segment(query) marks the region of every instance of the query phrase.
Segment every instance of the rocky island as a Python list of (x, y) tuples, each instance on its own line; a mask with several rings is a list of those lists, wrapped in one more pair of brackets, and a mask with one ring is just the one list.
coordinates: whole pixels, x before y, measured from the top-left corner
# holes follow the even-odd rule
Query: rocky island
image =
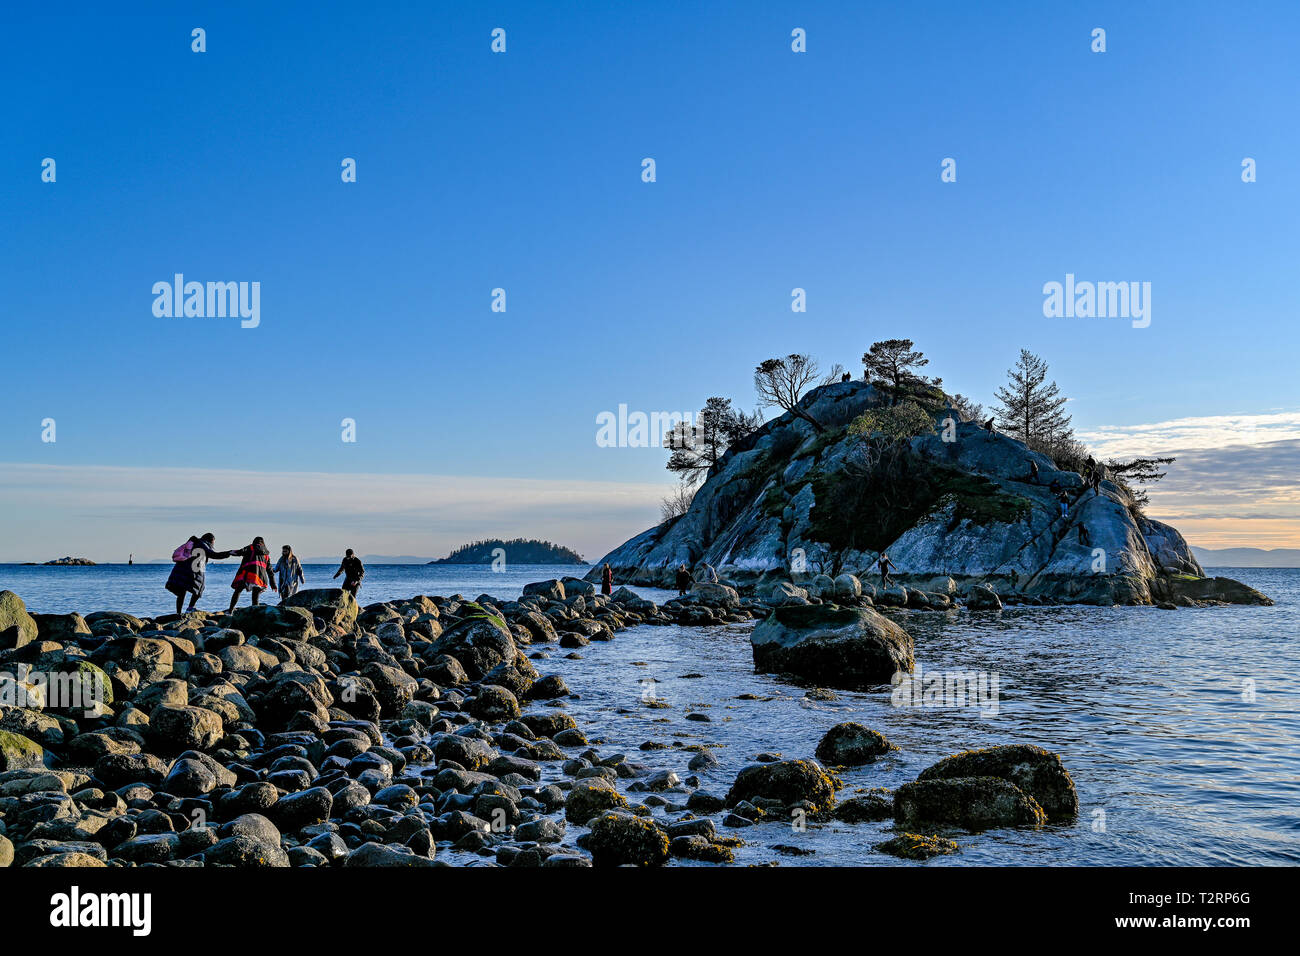
[[(754, 430), (722, 454), (684, 512), (634, 537), (598, 561), (612, 565), (617, 581), (670, 588), (678, 565), (714, 567), (725, 584), (783, 603), (805, 600), (810, 583), (829, 593), (832, 581), (853, 602), (864, 587), (869, 598), (912, 607), (945, 607), (955, 602), (1070, 603), (1104, 605), (1234, 603), (1271, 604), (1256, 590), (1226, 578), (1208, 578), (1176, 529), (1145, 516), (1120, 476), (1108, 473), (1096, 486), (1020, 441), (962, 418), (949, 396), (934, 388), (916, 389), (906, 403), (874, 384), (854, 379), (813, 388), (791, 410)], [(874, 588), (880, 553), (889, 555), (897, 588)], [(1059, 495), (1068, 499), (1068, 513), (1060, 515)]]
[(516, 538), (511, 540), (493, 539), (469, 543), (454, 550), (446, 557), (427, 562), (431, 564), (492, 564), (501, 558), (512, 564), (556, 564), (567, 565), (584, 564), (582, 556), (573, 550), (545, 541), (533, 539)]

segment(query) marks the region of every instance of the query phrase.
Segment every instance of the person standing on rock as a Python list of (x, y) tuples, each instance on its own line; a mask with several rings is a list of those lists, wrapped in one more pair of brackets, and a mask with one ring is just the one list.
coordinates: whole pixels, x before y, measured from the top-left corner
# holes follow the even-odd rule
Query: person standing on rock
[(882, 587), (888, 588), (895, 585), (890, 575), (890, 570), (897, 570), (886, 553), (882, 552), (878, 560), (878, 566), (881, 575)]
[(332, 578), (336, 579), (340, 574), (344, 574), (344, 582), (342, 588), (350, 593), (355, 599), (365, 573), (365, 569), (360, 559), (355, 556), (353, 549), (345, 550), (345, 555), (338, 570)]
[(192, 537), (173, 554), (174, 566), (164, 587), (176, 596), (176, 613), (181, 614), (185, 594), (190, 594), (189, 611), (194, 611), (197, 601), (202, 595), (205, 587), (206, 563), (210, 560), (228, 558), (237, 552), (231, 551), (215, 551), (214, 546), (215, 537), (211, 532)]
[(282, 603), (298, 591), (300, 585), (306, 581), (299, 561), (289, 545), (283, 545), (281, 556), (274, 569), (279, 579), (279, 593)]
[(274, 575), (269, 562), (269, 551), (262, 537), (258, 535), (249, 545), (237, 552), (241, 558), (241, 563), (232, 584), (233, 594), (227, 613), (233, 613), (242, 590), (249, 590), (251, 594), (251, 602), (253, 606), (259, 605), (261, 592), (269, 587), (275, 587)]
[(606, 562), (602, 568), (601, 577), (601, 593), (607, 595), (612, 595), (613, 575), (611, 566)]
[(1069, 498), (1064, 490), (1059, 490), (1056, 496), (1060, 511), (1060, 516), (1065, 519), (1068, 515), (1070, 503)]
[(1029, 462), (1029, 467), (1028, 482), (1034, 484), (1038, 484), (1039, 468), (1036, 462), (1032, 458), (1028, 460)]
[(691, 588), (692, 582), (691, 574), (685, 563), (681, 563), (676, 572), (675, 581), (679, 596), (685, 596)]
[(702, 566), (699, 576), (699, 580), (704, 583), (718, 584), (718, 576), (715, 569), (711, 565), (706, 562)]

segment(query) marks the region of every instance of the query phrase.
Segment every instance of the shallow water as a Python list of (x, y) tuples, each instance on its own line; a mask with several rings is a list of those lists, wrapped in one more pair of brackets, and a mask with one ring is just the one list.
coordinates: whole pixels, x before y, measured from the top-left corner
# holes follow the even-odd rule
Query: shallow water
[[(642, 627), (620, 633), (613, 642), (582, 648), (583, 660), (565, 660), (561, 652), (537, 663), (542, 673), (559, 672), (583, 698), (568, 705), (581, 726), (603, 730), (602, 752), (623, 751), (632, 760), (687, 776), (688, 751), (638, 751), (643, 740), (710, 745), (722, 765), (701, 775), (704, 788), (723, 795), (739, 769), (764, 750), (792, 757), (810, 757), (824, 732), (837, 721), (856, 720), (885, 734), (901, 751), (842, 774), (844, 798), (860, 788), (896, 788), (937, 760), (962, 749), (1012, 742), (1034, 743), (1060, 753), (1080, 792), (1080, 817), (1073, 825), (953, 835), (962, 851), (927, 865), (1255, 865), (1300, 863), (1300, 824), (1295, 809), (1300, 792), (1300, 655), (1295, 638), (1300, 611), (1300, 570), (1239, 569), (1230, 573), (1277, 599), (1277, 607), (1181, 609), (1173, 613), (1152, 608), (1024, 608), (990, 614), (901, 612), (895, 618), (915, 636), (917, 664), (926, 671), (989, 671), (1000, 676), (997, 715), (971, 708), (894, 707), (888, 687), (872, 693), (839, 692), (832, 703), (806, 700), (802, 689), (753, 671), (746, 625), (717, 628)], [(783, 865), (897, 865), (900, 861), (870, 849), (891, 835), (888, 823), (810, 825), (804, 833), (780, 821), (733, 831), (747, 841), (736, 862), (781, 861)], [(668, 709), (652, 709), (643, 702), (647, 678)], [(814, 850), (810, 856), (787, 856), (771, 848), (777, 844)], [(1243, 700), (1243, 680), (1255, 681), (1255, 702)], [(708, 713), (711, 723), (688, 721), (691, 710)]]
[[(700, 775), (704, 788), (723, 795), (739, 770), (763, 750), (807, 758), (832, 724), (854, 719), (885, 734), (901, 751), (843, 774), (842, 798), (863, 787), (896, 788), (937, 760), (962, 749), (1011, 742), (1034, 743), (1060, 753), (1078, 788), (1082, 812), (1074, 825), (953, 835), (962, 852), (926, 864), (1225, 865), (1300, 863), (1300, 646), (1300, 569), (1217, 569), (1271, 595), (1276, 607), (1184, 609), (1060, 607), (1008, 609), (1000, 613), (897, 612), (895, 618), (914, 635), (921, 671), (974, 671), (998, 675), (997, 714), (974, 707), (896, 707), (887, 688), (867, 693), (838, 692), (835, 701), (811, 701), (799, 687), (753, 672), (747, 624), (715, 628), (638, 627), (582, 649), (573, 661), (552, 645), (537, 665), (541, 673), (559, 673), (582, 698), (566, 702), (568, 710), (605, 754), (621, 751), (638, 763), (687, 775), (688, 750), (638, 750), (642, 741), (709, 745), (722, 764)], [(0, 565), (0, 589), (15, 590), (35, 612), (118, 608), (152, 615), (169, 610), (170, 596), (161, 590), (167, 567), (30, 568)], [(900, 861), (870, 849), (890, 834), (888, 823), (810, 825), (803, 833), (773, 821), (734, 832), (748, 842), (736, 852), (739, 863), (897, 865)], [(527, 581), (585, 572), (586, 568), (517, 567), (504, 574), (463, 566), (378, 566), (371, 568), (361, 594), (363, 603), (424, 593), (515, 597)], [(213, 611), (227, 600), (225, 569), (234, 563), (214, 567), (204, 607)], [(308, 586), (329, 586), (334, 567), (308, 567)], [(783, 856), (776, 844), (812, 850), (809, 856)], [(689, 712), (708, 714), (709, 723), (685, 719)], [(660, 601), (669, 592), (636, 589)], [(549, 780), (559, 766), (544, 764)], [(567, 843), (582, 831), (570, 826)]]

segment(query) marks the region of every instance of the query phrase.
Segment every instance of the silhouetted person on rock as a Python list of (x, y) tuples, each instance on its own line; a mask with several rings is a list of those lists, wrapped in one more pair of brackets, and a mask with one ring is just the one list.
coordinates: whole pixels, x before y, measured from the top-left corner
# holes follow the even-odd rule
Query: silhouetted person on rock
[(684, 596), (691, 588), (693, 582), (691, 574), (685, 563), (681, 563), (676, 571), (675, 578), (675, 583), (680, 596)]
[(1039, 475), (1039, 468), (1037, 464), (1033, 459), (1029, 459), (1029, 468), (1028, 481), (1033, 484), (1037, 484)]
[(984, 430), (990, 434), (994, 432), (994, 418), (990, 417), (983, 425)]
[(886, 553), (882, 552), (878, 560), (878, 565), (882, 583), (882, 587), (893, 587), (894, 583), (889, 572), (896, 569)]
[(601, 593), (607, 595), (612, 594), (613, 574), (611, 566), (606, 562), (603, 566), (601, 574)]
[(365, 567), (359, 558), (355, 556), (353, 549), (345, 550), (345, 555), (338, 570), (332, 578), (336, 579), (340, 574), (344, 574), (344, 582), (342, 588), (350, 593), (355, 598), (365, 574)]

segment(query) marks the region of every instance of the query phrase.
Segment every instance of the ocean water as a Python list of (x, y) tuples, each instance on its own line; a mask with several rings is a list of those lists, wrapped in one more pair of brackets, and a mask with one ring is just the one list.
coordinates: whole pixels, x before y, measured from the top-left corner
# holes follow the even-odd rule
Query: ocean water
[[(918, 865), (1295, 865), (1300, 853), (1300, 569), (1214, 569), (1270, 594), (1277, 606), (1186, 609), (1059, 607), (1012, 608), (994, 614), (899, 612), (894, 617), (913, 634), (922, 672), (975, 672), (998, 677), (997, 708), (895, 706), (889, 688), (860, 693), (839, 691), (834, 701), (809, 700), (805, 689), (753, 671), (747, 624), (715, 628), (637, 627), (583, 649), (575, 660), (551, 647), (537, 664), (542, 673), (560, 673), (580, 697), (566, 706), (604, 753), (623, 751), (632, 760), (688, 776), (686, 744), (707, 744), (721, 765), (700, 775), (703, 788), (723, 795), (739, 769), (765, 750), (793, 757), (811, 756), (822, 734), (838, 721), (857, 720), (885, 734), (901, 750), (843, 774), (842, 798), (872, 787), (896, 788), (937, 760), (962, 749), (1014, 742), (1035, 743), (1060, 754), (1078, 786), (1081, 807), (1078, 822), (1035, 829), (952, 834), (961, 852)], [(0, 568), (0, 588), (15, 590), (38, 612), (111, 608), (157, 613), (169, 609), (170, 595), (160, 590), (168, 568)], [(889, 823), (811, 825), (801, 832), (782, 821), (735, 830), (747, 843), (736, 852), (740, 863), (779, 861), (784, 865), (899, 865), (871, 847), (891, 835)], [(500, 576), (480, 567), (382, 566), (371, 569), (361, 595), (364, 602), (419, 593), (514, 596), (527, 581), (586, 570), (579, 568), (518, 568)], [(200, 606), (212, 608), (226, 599), (224, 568), (214, 568), (209, 594)], [(326, 585), (332, 568), (307, 568), (309, 586)], [(639, 750), (648, 741), (670, 745), (664, 750)], [(790, 856), (775, 847), (812, 851)], [(637, 589), (658, 600), (668, 593)]]

